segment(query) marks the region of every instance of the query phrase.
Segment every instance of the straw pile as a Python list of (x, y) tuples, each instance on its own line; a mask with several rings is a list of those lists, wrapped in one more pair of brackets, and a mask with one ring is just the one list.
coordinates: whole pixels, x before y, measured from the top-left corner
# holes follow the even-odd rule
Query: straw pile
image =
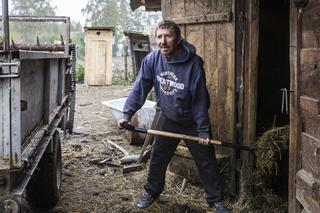
[(287, 187), (288, 169), (288, 163), (287, 159), (288, 155), (289, 137), (289, 126), (284, 126), (282, 127), (274, 127), (267, 131), (257, 140), (255, 145), (257, 149), (255, 153), (256, 161), (255, 167), (251, 180), (248, 180), (247, 184), (249, 185), (246, 192), (240, 195), (240, 197), (233, 207), (237, 212), (256, 213), (261, 213), (265, 212), (272, 213), (280, 213), (288, 211), (287, 200), (286, 201), (287, 192), (286, 185)]
[(268, 175), (277, 175), (279, 172), (279, 161), (281, 161), (283, 153), (287, 153), (289, 144), (289, 126), (285, 126), (283, 127), (273, 128), (265, 132), (258, 140), (256, 144), (257, 151), (256, 152), (256, 166), (258, 170), (263, 176)]

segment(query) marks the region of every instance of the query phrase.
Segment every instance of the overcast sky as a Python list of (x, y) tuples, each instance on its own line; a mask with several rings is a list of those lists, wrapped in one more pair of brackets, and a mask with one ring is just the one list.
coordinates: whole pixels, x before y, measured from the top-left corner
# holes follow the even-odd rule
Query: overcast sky
[(72, 21), (80, 21), (83, 26), (84, 24), (84, 18), (81, 13), (81, 9), (83, 9), (86, 5), (88, 1), (89, 0), (51, 0), (51, 2), (50, 2), (52, 6), (57, 6), (56, 15), (61, 16), (68, 16), (70, 17)]

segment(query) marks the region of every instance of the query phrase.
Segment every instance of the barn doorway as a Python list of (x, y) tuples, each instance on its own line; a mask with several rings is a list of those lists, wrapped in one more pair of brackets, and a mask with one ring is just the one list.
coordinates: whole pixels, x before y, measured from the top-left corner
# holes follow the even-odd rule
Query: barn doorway
[[(289, 54), (289, 5), (287, 0), (264, 0), (260, 2), (260, 15), (259, 38), (258, 69), (257, 100), (257, 134), (258, 136), (268, 129), (270, 129), (273, 125), (282, 126), (289, 123), (289, 112), (286, 112), (285, 101), (282, 101), (282, 89), (286, 88), (288, 91), (290, 86)], [(282, 111), (282, 103), (284, 103), (283, 112)]]
[[(290, 35), (289, 34), (289, 0), (261, 0), (260, 5), (259, 41), (258, 62), (257, 101), (256, 135), (258, 138), (273, 127), (281, 127), (289, 124), (289, 91), (286, 95), (285, 90), (290, 91), (290, 73), (289, 50)], [(287, 198), (288, 190), (288, 152), (282, 156), (281, 162), (279, 162), (279, 171), (282, 171), (277, 175), (275, 183), (272, 183), (272, 187), (274, 192), (284, 198)]]

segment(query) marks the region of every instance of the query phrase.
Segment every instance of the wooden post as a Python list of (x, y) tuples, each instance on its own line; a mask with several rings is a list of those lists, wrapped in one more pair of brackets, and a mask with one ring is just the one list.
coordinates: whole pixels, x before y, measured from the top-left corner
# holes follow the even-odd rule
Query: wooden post
[[(244, 86), (244, 103), (245, 103), (243, 111), (243, 145), (250, 146), (255, 142), (256, 120), (257, 81), (257, 62), (259, 43), (259, 0), (250, 1), (252, 0), (247, 0), (245, 6), (246, 16), (246, 20), (245, 43), (245, 48), (244, 52), (245, 56), (244, 67), (244, 82), (246, 83)], [(241, 155), (242, 167), (241, 165), (240, 184), (240, 195), (247, 191), (250, 185), (249, 181), (252, 175), (253, 163), (253, 156), (246, 152), (242, 152)]]
[(124, 46), (124, 75), (125, 81), (128, 81), (128, 65), (127, 61), (128, 51), (128, 47), (126, 43)]
[(299, 153), (301, 141), (300, 134), (301, 136), (301, 125), (299, 104), (300, 102), (299, 94), (300, 62), (301, 35), (301, 20), (299, 17), (299, 13), (298, 9), (294, 7), (293, 2), (290, 2), (290, 90), (292, 91), (290, 94), (290, 127), (289, 150), (289, 164), (288, 203), (288, 211), (294, 213), (301, 212), (301, 206), (296, 197), (296, 191), (297, 187), (296, 182), (296, 174), (299, 170), (301, 166), (300, 167), (299, 157), (300, 153)]

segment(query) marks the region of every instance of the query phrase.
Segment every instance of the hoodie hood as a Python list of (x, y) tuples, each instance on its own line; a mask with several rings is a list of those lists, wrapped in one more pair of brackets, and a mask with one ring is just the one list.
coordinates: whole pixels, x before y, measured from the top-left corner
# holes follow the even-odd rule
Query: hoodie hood
[(168, 64), (174, 64), (183, 63), (185, 62), (194, 56), (196, 52), (196, 48), (191, 44), (186, 41), (187, 40), (182, 39), (180, 44), (179, 47), (180, 49), (181, 47), (181, 52), (178, 58), (175, 59), (170, 61), (168, 59)]

